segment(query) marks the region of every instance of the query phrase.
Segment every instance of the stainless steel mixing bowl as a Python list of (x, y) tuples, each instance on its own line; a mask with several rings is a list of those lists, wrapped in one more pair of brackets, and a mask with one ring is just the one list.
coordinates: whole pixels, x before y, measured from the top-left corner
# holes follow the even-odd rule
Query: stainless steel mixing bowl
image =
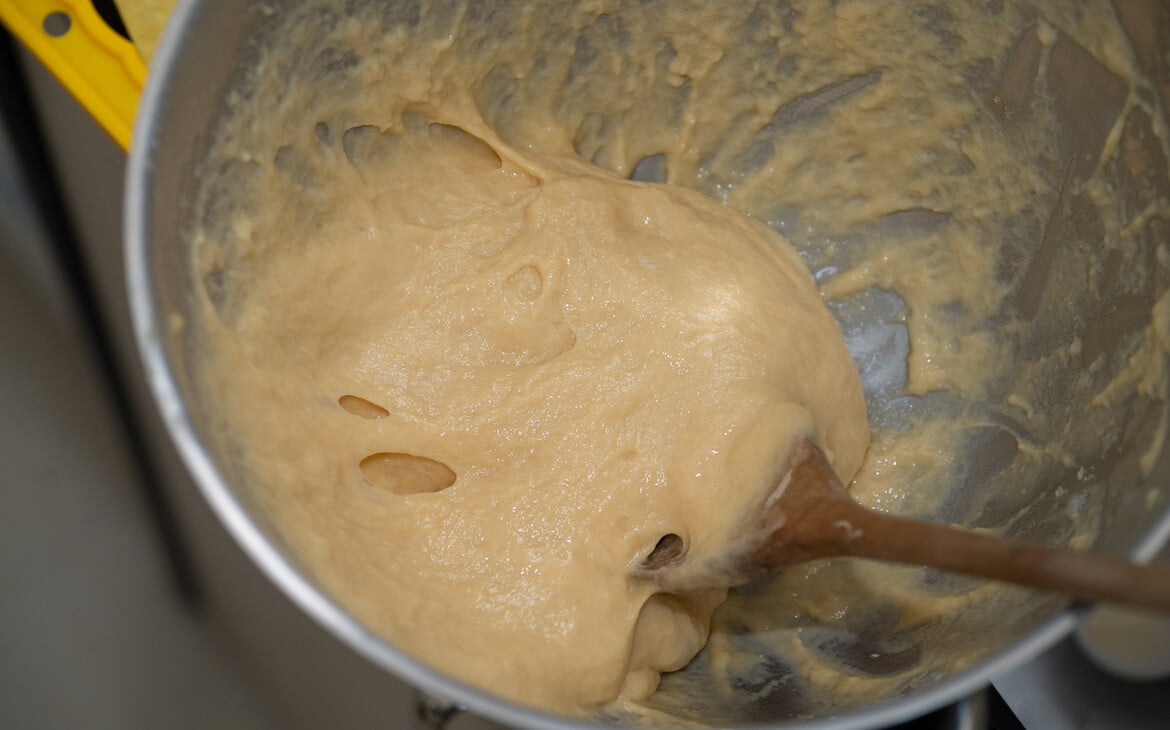
[[(215, 123), (242, 69), (253, 61), (271, 23), (300, 0), (282, 0), (255, 6), (228, 0), (182, 0), (160, 46), (140, 108), (129, 167), (126, 218), (129, 289), (136, 329), (148, 376), (167, 426), (208, 501), (244, 549), (297, 604), (355, 650), (410, 683), (510, 726), (575, 728), (582, 723), (533, 711), (458, 683), (410, 657), (362, 626), (312, 580), (234, 474), (231, 455), (210, 424), (210, 404), (197, 397), (193, 374), (196, 358), (189, 329), (193, 282), (187, 245), (195, 211), (191, 207)], [(1036, 597), (1017, 605), (997, 630), (974, 639), (987, 645), (987, 656), (958, 672), (927, 671), (883, 701), (872, 706), (811, 711), (832, 716), (811, 719), (795, 717), (778, 702), (732, 701), (696, 718), (734, 724), (837, 729), (881, 726), (918, 715), (973, 692), (991, 678), (1031, 658), (1068, 633), (1077, 615), (1057, 601)], [(1125, 113), (1110, 90), (1110, 74), (1069, 46), (1047, 58), (1070, 171), (1100, 150), (1102, 129), (1136, 145), (1137, 168), (1118, 166), (1119, 190), (1134, 199), (1117, 203), (1138, 210), (1151, 200), (1170, 200), (1170, 181), (1156, 145), (1141, 147), (1150, 130), (1129, 133), (1115, 120)], [(1142, 418), (1166, 406), (1155, 398), (1135, 398), (1131, 433), (1098, 456), (1100, 519), (1095, 548), (1148, 560), (1170, 534), (1167, 458), (1160, 459), (1146, 479), (1137, 466), (1145, 433), (1156, 427), (1156, 419)], [(936, 517), (1000, 528), (1035, 539), (1055, 541), (1068, 537), (1068, 500), (1044, 497), (1064, 474), (1040, 474), (1035, 484), (1020, 485), (1021, 502), (994, 503), (978, 497), (982, 484), (1012, 479), (1011, 460), (1018, 443), (1007, 424), (971, 430), (960, 455), (964, 477)], [(1108, 365), (1118, 371), (1134, 349), (1164, 283), (1104, 298), (1073, 290), (1052, 295), (1072, 303), (1065, 315), (1045, 308), (1032, 293), (1022, 292), (1014, 304), (1040, 321), (1022, 336), (1021, 348), (1033, 357), (1068, 345), (1059, 332), (1082, 332), (1084, 347), (1120, 352)], [(862, 370), (875, 419), (893, 418), (906, 401), (898, 391), (905, 376), (884, 366), (906, 358), (905, 333), (896, 322), (901, 301), (877, 290), (836, 309)], [(1103, 230), (1062, 198), (1055, 206), (1029, 212), (1018, 268), (1042, 255), (1047, 232), (1060, 229), (1088, 262), (1104, 256)], [(1021, 32), (1010, 59), (991, 59), (966, 80), (1009, 116), (1029, 92), (1014, 74), (1024, 68), (1034, 75), (1042, 54), (1035, 26)], [(1170, 14), (1153, 2), (1117, 2), (1118, 13), (1135, 38), (1139, 59), (1158, 82), (1156, 107), (1163, 115), (1170, 91), (1165, 45), (1170, 37)], [(1058, 386), (1029, 405), (1038, 409), (1068, 407)], [(1167, 241), (1165, 225), (1146, 229), (1141, 245), (1152, 252)], [(893, 221), (909, 230), (922, 225), (922, 210)], [(947, 11), (941, 3), (925, 25), (946, 26)], [(935, 640), (929, 651), (945, 659), (946, 642)], [(995, 625), (997, 617), (988, 613), (971, 626)], [(676, 696), (691, 693), (696, 685), (675, 685)], [(814, 248), (811, 234), (803, 242), (808, 251)], [(1007, 390), (988, 396), (1003, 399)]]

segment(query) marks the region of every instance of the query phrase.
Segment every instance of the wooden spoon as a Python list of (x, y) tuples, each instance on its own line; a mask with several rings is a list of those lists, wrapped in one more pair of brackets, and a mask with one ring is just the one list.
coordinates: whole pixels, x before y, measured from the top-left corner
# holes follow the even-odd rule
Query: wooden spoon
[(1142, 566), (1102, 555), (1050, 548), (953, 527), (902, 518), (866, 509), (852, 500), (817, 446), (805, 438), (798, 443), (791, 466), (727, 550), (717, 558), (687, 560), (687, 547), (681, 537), (668, 534), (634, 570), (634, 575), (651, 580), (670, 593), (739, 586), (798, 563), (817, 558), (851, 556), (926, 566), (1065, 593), (1079, 598), (1096, 599), (1170, 611), (1170, 570), (1159, 566)]

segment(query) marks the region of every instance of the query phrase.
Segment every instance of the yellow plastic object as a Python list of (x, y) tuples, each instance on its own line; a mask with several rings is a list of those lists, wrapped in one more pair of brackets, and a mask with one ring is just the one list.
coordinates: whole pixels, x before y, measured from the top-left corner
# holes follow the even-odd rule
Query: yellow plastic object
[(0, 0), (0, 19), (40, 60), (125, 151), (129, 146), (135, 111), (146, 74), (145, 64), (132, 44), (107, 26), (89, 0)]

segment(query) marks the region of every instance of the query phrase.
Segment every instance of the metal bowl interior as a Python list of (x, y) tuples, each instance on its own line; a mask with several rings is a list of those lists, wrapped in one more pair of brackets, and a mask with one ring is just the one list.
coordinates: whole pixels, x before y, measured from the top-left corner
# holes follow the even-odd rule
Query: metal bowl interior
[[(134, 323), (150, 383), (169, 430), (201, 490), (236, 540), (293, 601), (356, 651), (419, 688), (451, 700), (508, 725), (528, 727), (582, 727), (583, 723), (534, 711), (458, 683), (410, 657), (362, 625), (312, 579), (277, 530), (240, 484), (229, 448), (211, 428), (210, 404), (199, 399), (194, 383), (196, 359), (188, 326), (193, 281), (187, 241), (193, 215), (190, 203), (200, 179), (200, 164), (213, 138), (216, 121), (240, 70), (252, 62), (275, 16), (298, 0), (279, 3), (265, 11), (222, 0), (182, 0), (161, 44), (139, 112), (127, 181), (127, 266)], [(982, 660), (956, 673), (942, 673), (880, 703), (815, 720), (720, 715), (721, 723), (838, 729), (882, 726), (913, 717), (969, 694), (992, 677), (1022, 663), (1065, 635), (1075, 625), (1075, 613), (1056, 600), (1031, 599), (1023, 605), (1029, 619), (1015, 621), (987, 641), (995, 647)], [(1157, 428), (1156, 418), (1135, 418), (1135, 428), (1120, 447), (1100, 456), (1102, 508), (1095, 548), (1150, 559), (1170, 535), (1170, 490), (1166, 489), (1167, 459), (1165, 454), (1143, 474), (1144, 439)], [(1010, 479), (1011, 471), (1003, 471), (1003, 441), (985, 430), (972, 434), (964, 455), (968, 469), (982, 479)], [(859, 307), (836, 309), (855, 354), (864, 351), (874, 317), (882, 318), (881, 307), (898, 309), (899, 302), (874, 299)], [(1050, 518), (1069, 505), (1056, 500), (1043, 508), (1053, 513), (1025, 520), (1018, 532), (1037, 539), (1058, 539), (1068, 531)], [(1093, 302), (1074, 315), (1083, 324), (1134, 303), (1130, 301)], [(986, 513), (986, 504), (959, 501), (953, 519)], [(1040, 226), (1074, 216), (1064, 208), (1034, 213)], [(1087, 105), (1097, 105), (1096, 90), (1087, 83), (1082, 101), (1070, 102), (1068, 117)], [(880, 388), (870, 387), (874, 412), (885, 413), (898, 398), (875, 395)], [(1105, 235), (1095, 228), (1083, 234), (1087, 257), (1104, 248), (1091, 237)], [(1170, 179), (1154, 179), (1155, 196), (1170, 197)], [(1137, 304), (1149, 311), (1160, 292), (1152, 289)], [(1157, 229), (1143, 246), (1156, 247), (1166, 240)], [(1040, 349), (1049, 347), (1041, 327), (1031, 341)], [(1154, 44), (1164, 43), (1170, 32), (1155, 34)], [(1141, 327), (1130, 333), (1130, 351)]]

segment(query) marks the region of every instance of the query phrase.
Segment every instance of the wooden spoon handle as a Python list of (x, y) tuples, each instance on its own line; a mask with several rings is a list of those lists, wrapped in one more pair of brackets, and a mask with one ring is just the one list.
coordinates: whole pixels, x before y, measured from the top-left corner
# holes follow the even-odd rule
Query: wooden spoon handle
[(1143, 566), (1103, 555), (1051, 548), (965, 529), (901, 518), (867, 509), (852, 501), (819, 448), (807, 441), (801, 447), (788, 479), (797, 487), (790, 492), (781, 489), (774, 541), (757, 554), (773, 569), (780, 566), (782, 559), (845, 555), (926, 566), (1065, 593), (1069, 595), (1170, 611), (1170, 569), (1159, 566)]
[(868, 510), (852, 503), (838, 505), (838, 544), (841, 554), (905, 563), (916, 564), (1060, 592), (1081, 598), (1102, 600), (1170, 611), (1170, 569), (1152, 565), (1138, 565), (1104, 555), (1049, 548), (960, 528), (904, 519)]

